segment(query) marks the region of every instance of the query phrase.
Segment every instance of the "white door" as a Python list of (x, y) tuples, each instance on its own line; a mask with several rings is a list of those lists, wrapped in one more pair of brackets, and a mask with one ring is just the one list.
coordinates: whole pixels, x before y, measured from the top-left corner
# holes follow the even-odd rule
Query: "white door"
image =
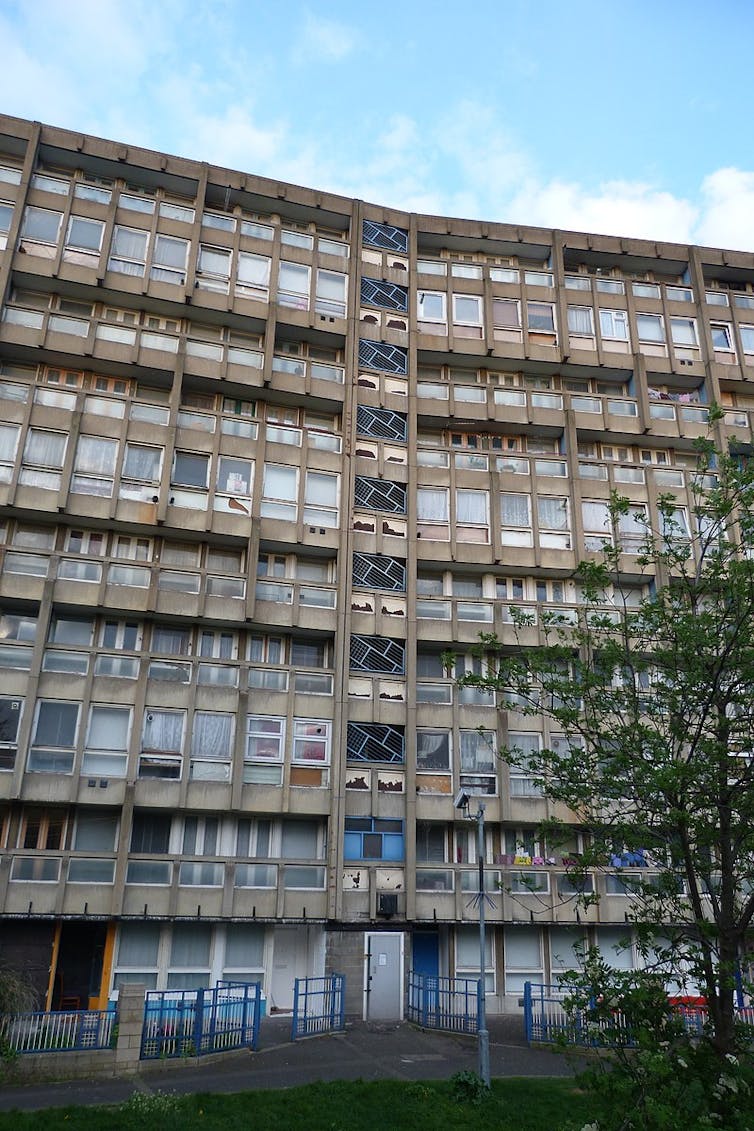
[(306, 965), (307, 938), (306, 928), (292, 927), (277, 927), (274, 932), (272, 973), (269, 990), (269, 1007), (279, 1010), (289, 1011), (293, 1009), (294, 999), (294, 985), (296, 977), (305, 977), (307, 972)]
[(365, 936), (366, 951), (365, 958), (365, 971), (364, 1016), (366, 1020), (378, 1020), (399, 1021), (403, 1019), (403, 933), (370, 933)]

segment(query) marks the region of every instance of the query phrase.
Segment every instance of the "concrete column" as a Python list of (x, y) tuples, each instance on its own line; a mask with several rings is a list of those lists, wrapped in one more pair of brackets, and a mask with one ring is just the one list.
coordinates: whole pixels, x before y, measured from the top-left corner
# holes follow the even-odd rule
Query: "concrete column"
[(116, 1048), (115, 1071), (117, 1075), (138, 1072), (146, 987), (142, 984), (124, 984), (119, 990), (118, 1013), (118, 1035)]

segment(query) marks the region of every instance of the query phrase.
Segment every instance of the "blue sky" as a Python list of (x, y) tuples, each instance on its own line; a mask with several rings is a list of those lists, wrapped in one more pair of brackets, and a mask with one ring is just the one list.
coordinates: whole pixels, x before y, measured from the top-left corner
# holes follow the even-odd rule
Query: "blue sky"
[(0, 0), (0, 106), (4, 112), (412, 210), (754, 249), (754, 92), (751, 81), (754, 7), (750, 0), (467, 0), (328, 2), (287, 0)]

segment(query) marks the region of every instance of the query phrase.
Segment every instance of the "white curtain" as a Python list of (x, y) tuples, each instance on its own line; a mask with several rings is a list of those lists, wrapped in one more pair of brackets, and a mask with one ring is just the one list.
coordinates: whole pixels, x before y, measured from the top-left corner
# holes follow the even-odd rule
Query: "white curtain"
[(420, 521), (439, 522), (447, 522), (449, 517), (448, 492), (446, 488), (439, 488), (419, 487), (417, 491), (417, 516)]
[(117, 458), (118, 440), (108, 439), (89, 436), (79, 436), (75, 460), (75, 471), (80, 472), (85, 472), (102, 475), (113, 475)]
[(138, 260), (143, 263), (145, 259), (148, 235), (145, 231), (139, 231), (123, 227), (116, 227), (112, 243), (111, 254), (118, 257), (122, 256), (134, 260)]
[(528, 494), (521, 494), (503, 493), (501, 497), (501, 521), (504, 526), (531, 527), (530, 506), (530, 498)]
[(191, 748), (193, 756), (216, 760), (226, 760), (230, 758), (233, 729), (233, 715), (205, 712), (195, 712), (193, 720), (192, 743)]
[(155, 483), (159, 481), (163, 449), (127, 443), (123, 471), (124, 477), (136, 479), (151, 483)]
[(594, 333), (593, 313), (592, 308), (586, 307), (568, 306), (567, 310), (569, 331), (575, 334), (590, 335)]
[(489, 519), (489, 497), (487, 491), (458, 489), (456, 496), (457, 522), (462, 523), (472, 523), (480, 525), (488, 525)]
[(268, 286), (270, 277), (271, 261), (269, 257), (256, 255), (250, 253), (240, 252), (238, 260), (237, 277), (239, 282), (259, 286)]
[(149, 750), (158, 750), (168, 752), (180, 752), (181, 746), (184, 716), (184, 711), (163, 711), (147, 708), (145, 715), (143, 741), (143, 748)]
[(29, 466), (62, 468), (65, 453), (67, 436), (63, 433), (44, 431), (37, 429), (30, 429), (26, 439), (24, 454), (24, 463)]

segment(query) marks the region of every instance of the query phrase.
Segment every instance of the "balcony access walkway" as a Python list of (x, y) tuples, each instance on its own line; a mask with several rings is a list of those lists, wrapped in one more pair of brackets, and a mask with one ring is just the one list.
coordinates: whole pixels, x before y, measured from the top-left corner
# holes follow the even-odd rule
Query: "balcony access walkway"
[[(290, 1042), (290, 1014), (262, 1019), (259, 1050), (225, 1054), (221, 1062), (181, 1064), (174, 1062), (157, 1063), (137, 1077), (75, 1081), (47, 1084), (6, 1085), (0, 1088), (0, 1110), (31, 1110), (70, 1105), (117, 1104), (136, 1091), (172, 1091), (180, 1094), (202, 1092), (230, 1093), (248, 1090), (285, 1088), (317, 1081), (396, 1079), (409, 1080), (446, 1079), (458, 1071), (477, 1069), (477, 1043), (475, 1037), (421, 1030), (409, 1024), (382, 1024), (347, 1021), (346, 1031)], [(521, 1013), (511, 1017), (489, 1017), (492, 1076), (567, 1076), (573, 1074), (572, 1062), (556, 1052), (529, 1049), (525, 1042)]]

